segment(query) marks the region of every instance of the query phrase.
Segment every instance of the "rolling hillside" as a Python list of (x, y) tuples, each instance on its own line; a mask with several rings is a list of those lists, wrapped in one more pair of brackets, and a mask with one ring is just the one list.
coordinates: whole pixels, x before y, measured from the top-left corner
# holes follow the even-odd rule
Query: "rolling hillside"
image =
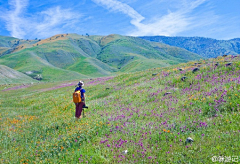
[(0, 57), (6, 54), (12, 53), (23, 49), (32, 47), (33, 44), (40, 41), (40, 40), (36, 38), (35, 40), (27, 40), (19, 39), (12, 37), (0, 36)]
[[(12, 88), (5, 90), (5, 86), (0, 86), (0, 121), (1, 127), (0, 134), (1, 142), (0, 147), (1, 163), (90, 163), (94, 164), (137, 163), (158, 163), (162, 164), (173, 163), (180, 163), (204, 164), (213, 163), (213, 159), (220, 160), (227, 157), (232, 157), (228, 163), (238, 163), (240, 150), (239, 144), (240, 138), (239, 122), (240, 118), (240, 56), (235, 57), (230, 56), (189, 62), (163, 68), (150, 69), (134, 73), (124, 73), (117, 76), (92, 79), (84, 79), (86, 94), (86, 104), (89, 108), (85, 110), (85, 117), (75, 122), (75, 106), (72, 100), (72, 94), (76, 81), (45, 83), (37, 83), (25, 88)], [(195, 63), (201, 63), (197, 65), (198, 71), (192, 72), (196, 68)]]
[(230, 55), (228, 54), (235, 55), (240, 54), (240, 38), (233, 39), (229, 40), (218, 40), (209, 38), (197, 37), (176, 37), (156, 36), (145, 36), (141, 37), (138, 37), (149, 41), (164, 43), (169, 45), (178, 47), (183, 48), (189, 51), (200, 55), (200, 56), (209, 58), (224, 55)]
[(19, 83), (28, 83), (37, 82), (37, 80), (33, 79), (30, 77), (22, 73), (8, 67), (3, 65), (0, 65), (0, 84), (4, 84)]
[(45, 81), (54, 80), (60, 80), (64, 79), (67, 80), (91, 77), (97, 77), (114, 75), (120, 72), (132, 72), (151, 68), (168, 66), (192, 60), (197, 60), (201, 58), (200, 56), (180, 48), (169, 46), (165, 44), (151, 42), (135, 37), (131, 37), (118, 35), (98, 36), (83, 36), (76, 34), (59, 34), (43, 40), (38, 39), (34, 40), (19, 40), (15, 38), (6, 38), (1, 40), (1, 52), (0, 63), (23, 73), (30, 72), (29, 76), (33, 78), (37, 75), (41, 75), (41, 80)]
[[(196, 54), (191, 53), (183, 49), (182, 52), (176, 51), (176, 48), (162, 44), (158, 44), (146, 41), (135, 37), (131, 37), (116, 35), (109, 35), (99, 40), (100, 44), (102, 47), (102, 51), (98, 54), (97, 59), (98, 59), (107, 64), (122, 71), (130, 70), (133, 71), (149, 68), (158, 67), (170, 65), (191, 60), (200, 59), (200, 57)], [(157, 62), (152, 62), (152, 65), (149, 67), (149, 64), (153, 59)], [(167, 49), (173, 53), (170, 53), (163, 49)], [(137, 66), (133, 63), (138, 63), (139, 65)], [(186, 56), (182, 57), (183, 53)]]

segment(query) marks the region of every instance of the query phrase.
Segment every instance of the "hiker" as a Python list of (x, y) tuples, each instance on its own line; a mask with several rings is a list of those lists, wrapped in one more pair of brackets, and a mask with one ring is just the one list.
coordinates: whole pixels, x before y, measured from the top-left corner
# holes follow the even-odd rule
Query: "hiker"
[(81, 88), (85, 85), (84, 84), (82, 81), (79, 81), (78, 85), (77, 83), (78, 87), (76, 87), (75, 92), (78, 91), (80, 91), (81, 95), (81, 102), (79, 103), (75, 103), (76, 107), (76, 110), (75, 115), (76, 119), (82, 118), (81, 114), (82, 112), (83, 106), (85, 106), (85, 97), (84, 93), (86, 92), (85, 89)]

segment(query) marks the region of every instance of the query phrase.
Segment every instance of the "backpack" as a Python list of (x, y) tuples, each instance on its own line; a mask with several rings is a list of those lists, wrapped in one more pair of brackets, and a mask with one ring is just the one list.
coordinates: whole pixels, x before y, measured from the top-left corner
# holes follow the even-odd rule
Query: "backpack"
[(73, 102), (76, 103), (80, 103), (82, 101), (81, 96), (81, 92), (79, 92), (83, 89), (80, 89), (80, 91), (77, 91), (73, 93)]

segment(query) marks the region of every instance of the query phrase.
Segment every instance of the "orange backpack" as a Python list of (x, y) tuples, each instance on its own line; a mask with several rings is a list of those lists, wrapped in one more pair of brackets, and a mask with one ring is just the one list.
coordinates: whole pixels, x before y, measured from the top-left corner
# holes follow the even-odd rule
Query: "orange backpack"
[(82, 101), (81, 98), (81, 92), (79, 91), (77, 91), (73, 93), (73, 102), (76, 103), (80, 103)]

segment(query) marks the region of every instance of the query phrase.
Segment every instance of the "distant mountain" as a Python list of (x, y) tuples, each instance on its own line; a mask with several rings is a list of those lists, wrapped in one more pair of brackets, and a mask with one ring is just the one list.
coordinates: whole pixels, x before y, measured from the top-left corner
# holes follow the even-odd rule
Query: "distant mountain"
[(100, 39), (100, 46), (102, 46), (101, 52), (97, 55), (97, 59), (109, 65), (122, 71), (133, 71), (142, 70), (155, 67), (170, 66), (168, 65), (176, 64), (182, 62), (186, 62), (190, 60), (200, 59), (200, 57), (196, 54), (191, 53), (188, 51), (178, 48), (162, 44), (150, 42), (136, 37), (132, 37), (117, 35), (109, 35)]
[(39, 41), (38, 39), (32, 40), (26, 40), (14, 38), (15, 37), (0, 36), (0, 57), (6, 54), (8, 54), (25, 48), (29, 48), (33, 46), (31, 45)]
[(1, 37), (0, 44), (0, 64), (5, 65), (36, 79), (39, 75), (43, 81), (52, 80), (65, 80), (85, 78), (93, 77), (108, 76), (113, 75), (119, 72), (132, 72), (157, 67), (163, 67), (188, 61), (202, 59), (199, 55), (177, 47), (174, 47), (161, 43), (147, 41), (136, 37), (131, 37), (118, 35), (98, 36), (83, 36), (76, 34), (59, 34), (43, 40), (38, 39), (32, 40), (21, 40), (10, 37)]
[(218, 40), (209, 38), (199, 37), (176, 37), (156, 36), (145, 36), (141, 37), (138, 37), (149, 41), (164, 43), (169, 45), (178, 47), (183, 48), (191, 52), (198, 54), (203, 57), (211, 58), (212, 57), (216, 57), (222, 55), (235, 55), (240, 54), (240, 38), (233, 39), (229, 40)]

